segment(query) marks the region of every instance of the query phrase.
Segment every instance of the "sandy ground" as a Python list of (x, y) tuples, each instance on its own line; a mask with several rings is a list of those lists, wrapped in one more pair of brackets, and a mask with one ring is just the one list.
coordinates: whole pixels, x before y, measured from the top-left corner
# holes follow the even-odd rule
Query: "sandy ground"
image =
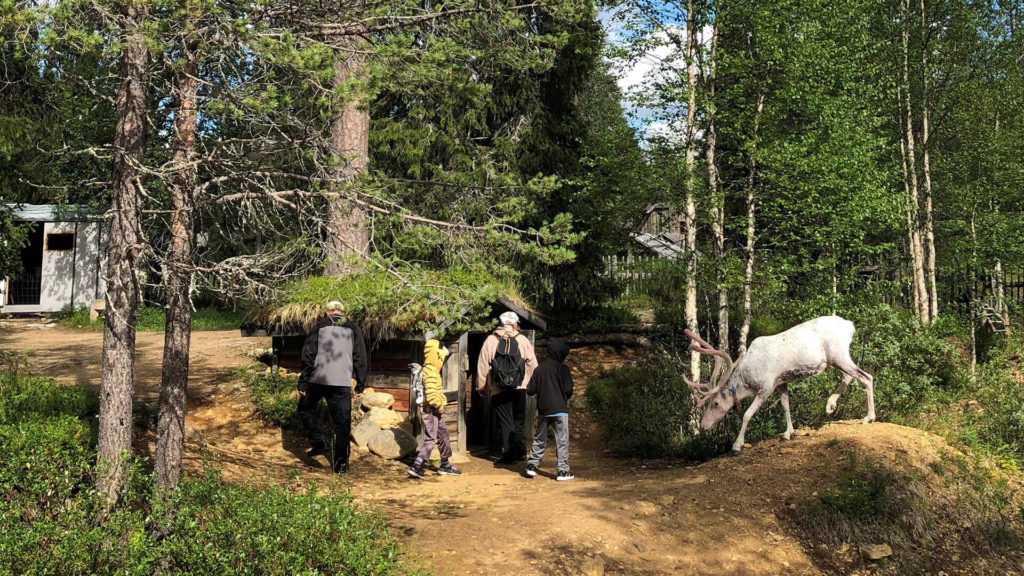
[[(229, 480), (246, 481), (262, 477), (302, 487), (311, 481), (328, 490), (350, 490), (357, 503), (383, 511), (408, 550), (408, 561), (439, 574), (566, 574), (821, 575), (812, 558), (819, 546), (798, 541), (786, 519), (786, 508), (822, 489), (849, 451), (855, 450), (911, 466), (922, 466), (916, 455), (936, 452), (941, 439), (919, 431), (886, 424), (863, 426), (856, 422), (834, 422), (819, 430), (801, 430), (793, 441), (768, 440), (755, 445), (736, 458), (723, 458), (695, 466), (668, 461), (642, 462), (612, 458), (604, 452), (583, 407), (582, 389), (600, 366), (626, 362), (635, 356), (630, 351), (599, 347), (575, 352), (569, 359), (579, 386), (572, 407), (571, 463), (577, 478), (569, 482), (555, 482), (553, 445), (537, 478), (523, 476), (521, 466), (497, 467), (484, 455), (470, 455), (460, 477), (429, 476), (419, 481), (405, 477), (406, 465), (356, 453), (350, 473), (338, 479), (328, 472), (326, 459), (308, 460), (303, 438), (262, 422), (231, 369), (250, 364), (252, 350), (269, 345), (266, 340), (240, 338), (236, 332), (196, 332), (193, 336), (187, 429), (187, 467), (197, 473), (204, 456), (217, 462)], [(35, 350), (31, 360), (36, 369), (69, 384), (97, 387), (100, 370), (101, 333), (46, 327), (37, 322), (0, 323), (0, 348)], [(136, 370), (138, 400), (154, 403), (159, 382), (162, 333), (139, 333)], [(843, 554), (844, 574), (870, 574), (873, 568), (851, 551)], [(982, 573), (966, 559), (963, 567), (950, 567), (948, 574)]]

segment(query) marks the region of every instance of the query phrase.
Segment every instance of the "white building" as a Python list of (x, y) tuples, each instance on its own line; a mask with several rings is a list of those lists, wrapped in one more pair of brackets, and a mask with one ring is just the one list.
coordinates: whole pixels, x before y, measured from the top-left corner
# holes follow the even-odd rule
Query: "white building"
[(29, 242), (22, 252), (23, 275), (14, 279), (0, 278), (0, 311), (11, 313), (43, 313), (56, 312), (69, 307), (87, 307), (95, 300), (103, 299), (105, 292), (105, 246), (106, 238), (105, 223), (101, 216), (82, 207), (47, 205), (7, 205), (17, 218), (34, 224), (29, 232)]

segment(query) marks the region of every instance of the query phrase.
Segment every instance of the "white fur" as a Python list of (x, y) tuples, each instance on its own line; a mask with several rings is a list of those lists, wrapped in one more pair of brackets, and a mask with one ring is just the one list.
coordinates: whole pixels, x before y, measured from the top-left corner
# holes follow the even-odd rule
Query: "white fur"
[(717, 392), (717, 401), (706, 405), (702, 425), (706, 430), (719, 421), (730, 408), (733, 393), (730, 388), (734, 386), (736, 399), (753, 396), (754, 400), (745, 412), (740, 432), (732, 447), (735, 454), (743, 448), (745, 431), (749, 421), (763, 403), (778, 387), (788, 427), (782, 437), (788, 441), (794, 432), (790, 414), (787, 383), (816, 375), (831, 365), (844, 374), (842, 381), (827, 401), (826, 412), (831, 415), (835, 410), (838, 399), (852, 379), (857, 379), (863, 385), (867, 395), (867, 416), (861, 421), (866, 424), (875, 421), (873, 394), (873, 378), (855, 365), (848, 352), (855, 330), (853, 323), (838, 316), (823, 316), (798, 325), (779, 334), (757, 338), (751, 344), (746, 354), (738, 360), (729, 385)]

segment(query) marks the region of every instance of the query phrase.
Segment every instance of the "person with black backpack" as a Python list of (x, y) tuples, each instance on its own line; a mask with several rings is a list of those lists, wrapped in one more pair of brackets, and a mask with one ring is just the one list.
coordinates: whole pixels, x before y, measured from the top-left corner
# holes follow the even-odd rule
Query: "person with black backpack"
[(519, 316), (513, 312), (504, 312), (499, 319), (499, 327), (487, 337), (483, 344), (477, 364), (476, 381), (477, 390), (483, 395), (491, 397), (495, 415), (501, 431), (503, 452), (497, 463), (508, 464), (524, 460), (526, 456), (524, 431), (525, 413), (525, 392), (526, 386), (538, 364), (532, 344), (519, 330)]

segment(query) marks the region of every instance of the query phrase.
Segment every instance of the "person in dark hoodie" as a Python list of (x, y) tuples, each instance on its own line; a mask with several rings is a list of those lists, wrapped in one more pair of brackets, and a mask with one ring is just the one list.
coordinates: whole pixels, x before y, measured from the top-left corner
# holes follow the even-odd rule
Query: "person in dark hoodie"
[(312, 448), (307, 454), (312, 457), (329, 452), (327, 443), (318, 423), (317, 406), (321, 398), (326, 399), (334, 429), (333, 455), (332, 462), (334, 472), (340, 474), (347, 472), (350, 452), (349, 440), (351, 425), (352, 391), (354, 385), (356, 394), (362, 393), (367, 377), (367, 354), (362, 333), (355, 324), (347, 320), (341, 303), (337, 301), (327, 302), (325, 315), (313, 328), (304, 343), (301, 353), (301, 371), (298, 383), (299, 398), (298, 413)]
[(557, 481), (565, 481), (574, 479), (569, 466), (568, 399), (573, 395), (573, 381), (569, 368), (563, 363), (569, 352), (568, 344), (558, 339), (552, 338), (547, 345), (547, 358), (533, 373), (527, 387), (527, 395), (537, 396), (537, 405), (539, 416), (536, 427), (536, 434), (526, 468), (526, 474), (531, 478), (537, 475), (539, 466), (546, 449), (548, 425), (552, 427), (555, 437), (557, 461)]

